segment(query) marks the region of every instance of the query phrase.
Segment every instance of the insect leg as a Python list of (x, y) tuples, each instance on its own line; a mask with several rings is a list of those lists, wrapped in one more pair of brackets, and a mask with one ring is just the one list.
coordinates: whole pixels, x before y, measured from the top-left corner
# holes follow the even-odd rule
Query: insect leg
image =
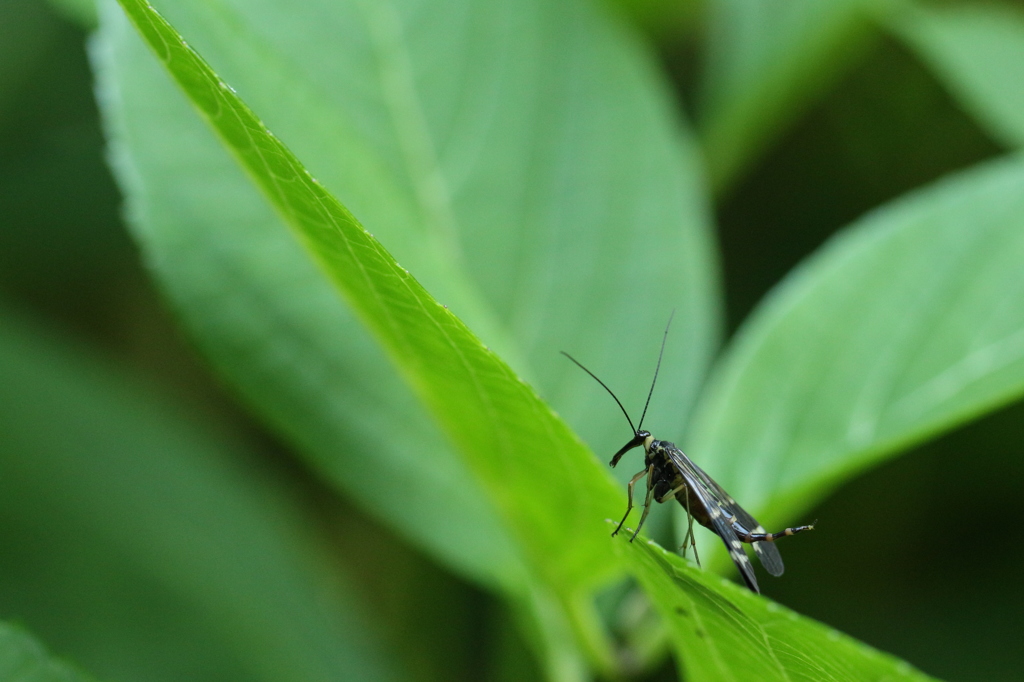
[(674, 499), (677, 493), (685, 488), (685, 484), (683, 484), (668, 492), (660, 497), (656, 502), (662, 503)]
[(788, 528), (776, 533), (760, 533), (750, 532), (737, 534), (739, 540), (746, 543), (767, 542), (773, 542), (780, 537), (790, 536), (803, 531), (814, 529), (814, 524)]
[(687, 534), (686, 535), (682, 546), (683, 556), (685, 559), (687, 543), (688, 541), (693, 550), (695, 561), (700, 568), (701, 566), (695, 540), (695, 536), (693, 533), (693, 517), (690, 511), (690, 502), (689, 495), (687, 495), (686, 502), (686, 509), (688, 520)]
[(633, 507), (633, 491), (635, 483), (644, 476), (650, 474), (650, 468), (641, 471), (634, 475), (627, 485), (628, 497), (628, 504), (626, 512), (624, 516), (611, 536), (615, 536), (621, 529)]
[[(701, 566), (693, 532), (693, 517), (690, 511), (690, 500), (688, 494), (684, 504), (687, 514), (688, 523), (687, 532), (681, 547), (683, 557), (685, 558), (688, 545), (692, 546), (696, 563)], [(687, 488), (685, 483), (662, 496), (658, 501), (660, 504), (676, 497), (677, 493)]]
[(644, 510), (637, 527), (629, 542), (632, 542), (637, 537), (643, 525), (650, 510), (654, 487), (652, 480), (654, 467), (651, 464), (646, 472), (648, 475), (648, 489), (644, 504)]

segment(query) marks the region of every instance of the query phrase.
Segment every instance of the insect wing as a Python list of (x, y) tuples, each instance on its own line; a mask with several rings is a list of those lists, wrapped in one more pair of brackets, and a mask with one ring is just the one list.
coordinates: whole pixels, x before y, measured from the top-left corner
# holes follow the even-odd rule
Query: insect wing
[[(771, 542), (758, 542), (753, 543), (754, 549), (762, 565), (773, 576), (778, 577), (782, 575), (784, 571), (784, 565), (777, 547)], [(757, 533), (766, 533), (765, 529), (758, 525), (753, 531)]]
[(714, 489), (706, 483), (711, 480), (677, 447), (673, 446), (667, 450), (671, 459), (691, 490), (696, 494), (706, 511), (714, 532), (721, 538), (745, 582), (752, 591), (760, 593), (752, 565), (729, 520), (732, 514), (724, 509), (717, 499), (718, 495)]
[[(694, 468), (697, 478), (707, 486), (717, 498), (727, 516), (735, 516), (739, 524), (747, 532), (759, 534), (764, 534), (768, 532), (716, 482), (701, 469), (698, 465), (687, 458), (688, 463)], [(761, 563), (770, 575), (778, 577), (784, 573), (784, 565), (778, 548), (772, 542), (754, 542), (753, 547)]]

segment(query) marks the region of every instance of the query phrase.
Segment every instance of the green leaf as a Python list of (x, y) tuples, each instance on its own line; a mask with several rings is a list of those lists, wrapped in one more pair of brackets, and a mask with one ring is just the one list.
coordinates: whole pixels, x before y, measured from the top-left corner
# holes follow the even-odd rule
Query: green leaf
[[(607, 477), (571, 433), (536, 397), (530, 388), (436, 301), (306, 172), (297, 160), (146, 4), (125, 3), (141, 31), (283, 217), (289, 222), (357, 313), (385, 347), (400, 372), (436, 416), (481, 482), (529, 561), (531, 574), (549, 586), (543, 590), (530, 589), (531, 604), (555, 598), (569, 614), (579, 637), (594, 642), (593, 618), (577, 595), (610, 576), (616, 567), (600, 520), (622, 503)], [(647, 158), (635, 153), (636, 139), (615, 148), (629, 151), (628, 177), (655, 163), (673, 172), (653, 183), (664, 199), (647, 204), (643, 200), (651, 185), (634, 178), (637, 196), (609, 203), (596, 195), (579, 216), (539, 213), (540, 225), (564, 217), (587, 223), (599, 216), (614, 226), (625, 210), (639, 234), (654, 235), (650, 220), (675, 237), (668, 242), (696, 248), (677, 252), (693, 262), (691, 271), (667, 250), (634, 253), (650, 269), (644, 278), (696, 314), (686, 328), (697, 342), (676, 355), (692, 359), (684, 367), (683, 392), (692, 392), (709, 349), (711, 310), (707, 250), (692, 193), (681, 203), (677, 183), (683, 170), (670, 144)], [(430, 173), (417, 168), (430, 161), (420, 133), (413, 129), (411, 159), (404, 159), (427, 195), (423, 201), (431, 237), (421, 244), (419, 263), (426, 278), (447, 295), (506, 353), (517, 355), (477, 302), (474, 293), (450, 262), (453, 246), (443, 207), (430, 204), (438, 198)], [(392, 97), (407, 97), (408, 66), (401, 63), (401, 27), (391, 9), (371, 9), (369, 20), (372, 38), (382, 43), (385, 88)], [(580, 252), (575, 238), (543, 253), (551, 272), (570, 273), (568, 280), (607, 280), (588, 295), (607, 303), (609, 281), (602, 273), (564, 267), (552, 254)], [(668, 135), (662, 99), (642, 90), (638, 99), (627, 98), (658, 135)], [(579, 306), (579, 284), (564, 289), (542, 280), (537, 287), (514, 282), (511, 290)], [(636, 85), (615, 70), (636, 69), (638, 55), (627, 46), (611, 54), (625, 59), (605, 61), (609, 55), (599, 54), (601, 67), (614, 71), (617, 96)], [(493, 275), (495, 267), (508, 264), (509, 241), (490, 225), (475, 238), (487, 237), (493, 265), (478, 276)], [(577, 6), (569, 18), (589, 22), (572, 29), (579, 47), (589, 49), (594, 32), (610, 30)], [(563, 191), (588, 188), (586, 173), (558, 177), (561, 167), (551, 168)], [(574, 157), (564, 170), (583, 170), (605, 173), (606, 169)], [(621, 248), (608, 241), (599, 258), (621, 260)], [(621, 309), (624, 320), (655, 316), (653, 306), (639, 316), (636, 309)], [(563, 335), (584, 336), (568, 319), (558, 320)], [(687, 217), (687, 230), (658, 218)], [(517, 320), (531, 330), (541, 318), (529, 315)], [(520, 302), (513, 297), (507, 310), (515, 316)], [(415, 128), (419, 123), (414, 115), (399, 124)], [(575, 134), (576, 118), (560, 119)], [(539, 348), (540, 354), (556, 359), (553, 348)], [(658, 277), (660, 269), (677, 273), (667, 279)], [(408, 118), (410, 107), (402, 105), (401, 116)], [(602, 113), (591, 124), (605, 125)], [(450, 260), (426, 258), (440, 253)], [(600, 643), (590, 647), (599, 658)], [(552, 612), (549, 605), (534, 610)]]
[(887, 0), (790, 0), (781, 3), (774, 0), (711, 0), (708, 4), (708, 32), (706, 42), (706, 61), (699, 104), (700, 130), (712, 184), (717, 188), (727, 187), (796, 116), (820, 93), (839, 77), (861, 52), (869, 32), (867, 22), (869, 9), (887, 4)]
[(216, 369), (230, 379), (271, 425), (289, 437), (329, 481), (340, 483), (351, 496), (460, 571), (486, 583), (515, 584), (523, 579), (522, 561), (496, 514), (432, 421), (361, 326), (242, 171), (198, 117), (115, 6), (102, 15), (102, 32), (93, 47), (115, 169), (129, 200), (133, 228), (148, 257), (150, 267)]
[(23, 630), (4, 622), (0, 622), (0, 679), (7, 681), (58, 682), (87, 682), (93, 678), (77, 671), (66, 664), (50, 656), (40, 644)]
[(1012, 6), (982, 4), (976, 5), (953, 5), (940, 7), (912, 6), (905, 12), (895, 15), (892, 24), (896, 30), (932, 69), (937, 78), (941, 79), (964, 109), (971, 114), (995, 139), (1012, 148), (1024, 147), (1024, 89), (1019, 75), (1024, 71), (1024, 13)]
[(237, 447), (207, 432), (177, 407), (90, 354), (38, 330), (5, 311), (0, 312), (0, 524), (4, 528), (0, 567), (0, 599), (5, 613), (22, 619), (49, 642), (98, 674), (111, 679), (294, 680), (393, 679), (392, 667), (376, 653), (344, 582), (325, 574), (326, 553), (309, 531), (310, 520), (298, 512), (266, 470)]
[[(611, 559), (590, 527), (600, 527), (601, 498), (613, 499), (614, 488), (568, 429), (515, 373), (479, 342), (458, 318), (430, 297), (420, 284), (304, 169), (296, 157), (274, 137), (234, 93), (151, 7), (139, 1), (121, 4), (150, 45), (299, 238), (370, 329), (375, 333), (401, 372), (448, 429), (449, 435), (466, 455), (510, 519), (539, 567), (549, 567), (558, 581), (591, 583), (609, 572)], [(580, 539), (575, 543), (560, 542), (565, 531)], [(566, 513), (557, 525), (549, 508)]]
[(719, 680), (808, 681), (829, 680), (858, 682), (862, 680), (925, 680), (930, 679), (899, 659), (880, 653), (822, 624), (799, 615), (779, 605), (688, 563), (676, 554), (666, 551), (652, 542), (629, 542), (623, 539), (615, 543), (668, 627), (671, 641), (685, 679), (694, 682)]
[[(637, 403), (652, 368), (658, 333), (673, 306), (681, 309), (665, 368), (677, 378), (661, 394), (657, 413), (681, 426), (714, 345), (716, 326), (714, 270), (692, 152), (672, 125), (669, 107), (638, 47), (584, 3), (492, 3), (485, 6), (455, 2), (432, 4), (427, 15), (399, 5), (401, 35), (381, 38), (390, 16), (368, 18), (358, 4), (334, 3), (307, 16), (302, 7), (246, 4), (235, 17), (225, 5), (210, 15), (206, 3), (175, 4), (192, 40), (229, 69), (231, 80), (329, 185), (340, 189), (393, 252), (447, 304), (526, 375), (538, 378), (546, 394), (589, 440), (605, 447), (622, 439), (624, 423), (607, 418), (614, 408), (597, 387), (580, 390), (587, 378), (556, 353), (562, 347), (603, 368), (609, 381), (620, 387), (629, 379)], [(110, 18), (96, 54), (117, 169), (129, 196), (139, 236), (158, 275), (208, 353), (274, 424), (302, 446), (328, 475), (368, 507), (449, 563), (479, 580), (509, 584), (523, 581), (522, 558), (492, 506), (364, 331), (278, 225), (275, 217), (198, 124)], [(447, 209), (455, 226), (437, 217), (430, 189), (440, 179), (453, 188)], [(650, 353), (619, 355), (638, 329), (650, 329)], [(403, 492), (401, 505), (367, 481), (384, 480)], [(439, 168), (424, 168), (422, 145), (439, 147)], [(547, 456), (531, 446), (516, 457)], [(419, 66), (410, 73), (401, 69), (409, 59)], [(450, 247), (453, 228), (460, 248)]]
[[(766, 512), (764, 520), (774, 526), (823, 497), (834, 485), (914, 444), (1018, 398), (1024, 391), (1024, 309), (1021, 305), (1024, 264), (1024, 165), (1017, 159), (1007, 159), (946, 179), (873, 212), (830, 241), (772, 292), (736, 337), (715, 372), (697, 418), (692, 449), (704, 467), (749, 510)], [(826, 518), (815, 532), (829, 532)]]

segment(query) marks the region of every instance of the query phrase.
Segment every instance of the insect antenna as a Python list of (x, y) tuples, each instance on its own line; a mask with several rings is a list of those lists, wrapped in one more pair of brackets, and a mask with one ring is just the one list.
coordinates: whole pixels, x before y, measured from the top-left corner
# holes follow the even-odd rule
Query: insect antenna
[(673, 309), (665, 329), (654, 376), (640, 421), (635, 432), (641, 428), (651, 399), (658, 375), (666, 343), (669, 330), (675, 312)]
[(628, 413), (613, 391), (600, 379), (580, 362), (564, 351), (559, 351), (599, 383), (613, 398), (620, 408), (627, 419), (634, 434), (637, 433), (637, 429), (633, 425)]

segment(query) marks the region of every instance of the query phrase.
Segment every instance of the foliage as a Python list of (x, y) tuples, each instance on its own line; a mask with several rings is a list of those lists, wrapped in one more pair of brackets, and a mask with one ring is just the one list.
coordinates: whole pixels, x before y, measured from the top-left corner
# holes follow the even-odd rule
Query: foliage
[[(909, 665), (718, 578), (722, 549), (701, 533), (702, 570), (646, 540), (609, 539), (608, 518), (622, 513), (622, 484), (639, 465), (629, 458), (612, 479), (602, 461), (629, 436), (609, 397), (556, 353), (570, 350), (615, 389), (637, 418), (665, 320), (677, 311), (646, 427), (680, 444), (767, 526), (798, 519), (844, 482), (943, 432), (1013, 401), (1024, 392), (1024, 268), (1024, 166), (1014, 155), (981, 163), (887, 200), (843, 229), (782, 279), (720, 349), (726, 297), (710, 211), (744, 194), (744, 176), (787, 125), (868, 55), (883, 33), (905, 41), (995, 137), (1011, 148), (1019, 138), (1013, 63), (1024, 58), (1024, 19), (1005, 8), (944, 9), (853, 0), (837, 3), (714, 0), (684, 20), (703, 22), (709, 47), (697, 94), (697, 133), (682, 118), (647, 44), (613, 10), (584, 0), (508, 2), (157, 3), (171, 23), (143, 0), (103, 1), (91, 52), (113, 169), (125, 196), (129, 225), (156, 282), (217, 374), (304, 461), (321, 496), (350, 501), (416, 550), (501, 600), (500, 633), (486, 638), (488, 675), (522, 677), (521, 639), (549, 680), (650, 672), (667, 645), (687, 679), (926, 679)], [(401, 654), (400, 635), (360, 627), (371, 558), (332, 555), (337, 538), (308, 531), (292, 491), (254, 464), (252, 477), (237, 468), (246, 456), (98, 363), (6, 313), (17, 331), (6, 338), (4, 434), (10, 449), (3, 518), (24, 532), (5, 582), (7, 613), (40, 613), (30, 625), (104, 677), (223, 679), (444, 678), (450, 673), (422, 643)], [(138, 644), (125, 660), (88, 647), (86, 632), (17, 597), (72, 547), (90, 569), (55, 594), (87, 614), (110, 607), (111, 616), (92, 620), (97, 640)], [(99, 599), (111, 577), (164, 605), (138, 620), (130, 599)], [(75, 542), (33, 549), (30, 530), (52, 534), (66, 517)], [(166, 650), (187, 651), (167, 667), (152, 643), (163, 622)], [(664, 516), (651, 522), (650, 534), (670, 547), (677, 544)], [(428, 590), (431, 571), (416, 557), (411, 591)], [(405, 611), (426, 628), (438, 615)], [(659, 41), (682, 39), (662, 26)]]
[(28, 635), (17, 628), (6, 624), (0, 624), (0, 678), (7, 680), (37, 680), (41, 682), (85, 682), (91, 678), (78, 673), (70, 667), (48, 656), (41, 646)]

